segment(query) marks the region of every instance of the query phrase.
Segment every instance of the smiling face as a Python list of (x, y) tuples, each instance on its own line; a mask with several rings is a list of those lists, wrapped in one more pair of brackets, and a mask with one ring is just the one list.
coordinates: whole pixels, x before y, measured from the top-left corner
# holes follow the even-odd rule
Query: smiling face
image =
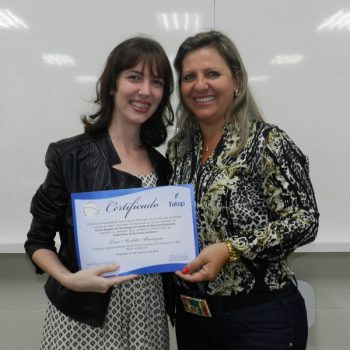
[(157, 72), (154, 65), (152, 68), (149, 64), (145, 64), (141, 61), (135, 66), (129, 69), (122, 71), (117, 79), (116, 84), (117, 90), (111, 93), (114, 97), (114, 106), (113, 119), (119, 123), (136, 124), (141, 125), (151, 117), (158, 107), (163, 97), (163, 87), (164, 83), (162, 79), (157, 76)]
[(228, 66), (225, 61), (216, 49), (212, 47), (203, 47), (187, 54), (184, 58), (182, 64), (181, 90), (181, 94), (183, 102), (186, 106), (196, 117), (200, 125), (223, 125), (226, 117), (230, 110), (235, 90), (239, 89), (238, 81), (233, 76)]

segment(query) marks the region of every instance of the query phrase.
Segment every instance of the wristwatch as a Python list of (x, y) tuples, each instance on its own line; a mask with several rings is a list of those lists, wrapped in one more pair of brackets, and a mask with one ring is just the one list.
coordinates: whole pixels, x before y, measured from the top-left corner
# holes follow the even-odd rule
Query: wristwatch
[(238, 261), (240, 259), (240, 255), (239, 251), (235, 248), (234, 247), (231, 241), (227, 240), (223, 243), (225, 243), (227, 248), (229, 252), (229, 257), (228, 262), (230, 263)]

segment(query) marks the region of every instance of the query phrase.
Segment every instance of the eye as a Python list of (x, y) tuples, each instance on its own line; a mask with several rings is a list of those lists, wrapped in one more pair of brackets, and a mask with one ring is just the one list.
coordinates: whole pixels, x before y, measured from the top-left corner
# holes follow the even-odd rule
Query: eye
[(185, 74), (182, 78), (182, 81), (187, 82), (193, 81), (195, 79), (195, 75), (192, 73), (187, 73), (189, 74)]
[(208, 78), (214, 79), (220, 76), (220, 73), (216, 71), (209, 71), (207, 74)]
[(155, 78), (157, 79), (153, 79), (152, 82), (153, 84), (157, 86), (162, 87), (164, 86), (164, 80), (159, 78)]
[(136, 82), (140, 80), (141, 78), (139, 75), (135, 74), (131, 74), (127, 76), (127, 79), (133, 82)]

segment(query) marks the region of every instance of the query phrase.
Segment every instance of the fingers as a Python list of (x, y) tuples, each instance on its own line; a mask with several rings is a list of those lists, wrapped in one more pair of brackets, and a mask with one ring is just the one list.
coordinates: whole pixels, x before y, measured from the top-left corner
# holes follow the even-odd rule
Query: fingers
[(227, 258), (224, 253), (227, 253), (227, 249), (225, 244), (217, 243), (219, 244), (213, 244), (203, 249), (200, 253), (195, 259), (185, 266), (181, 272), (176, 272), (177, 276), (187, 281), (193, 282), (210, 281), (215, 279), (226, 262)]
[(110, 265), (104, 265), (93, 268), (94, 272), (95, 270), (96, 275), (102, 275), (104, 273), (109, 272), (113, 272), (119, 270), (120, 266), (117, 264), (108, 264)]
[(113, 285), (114, 285), (128, 281), (134, 279), (138, 277), (138, 275), (134, 274), (130, 275), (122, 276), (113, 277), (112, 279), (113, 281)]
[(109, 287), (111, 287), (118, 284), (129, 281), (138, 277), (138, 275), (134, 274), (130, 274), (132, 275), (118, 276), (108, 278), (109, 282)]
[(186, 275), (187, 274), (191, 274), (201, 269), (201, 268), (205, 263), (205, 262), (204, 258), (200, 255), (199, 255), (182, 269), (182, 274)]
[(181, 272), (179, 271), (175, 272), (176, 275), (184, 280), (191, 282), (199, 282), (204, 280), (206, 276), (203, 276), (203, 273), (202, 268), (205, 263), (203, 258), (200, 254), (192, 261), (183, 268)]
[(182, 279), (192, 283), (197, 282), (199, 282), (207, 280), (204, 274), (200, 271), (195, 272), (191, 274), (185, 274), (182, 272), (177, 271), (175, 274)]
[[(212, 244), (202, 250), (200, 254), (193, 260), (183, 268), (181, 272), (176, 272), (176, 275), (184, 280), (191, 282), (211, 281), (215, 279), (222, 268), (226, 261), (226, 257), (222, 254), (221, 250), (223, 248), (221, 244)], [(224, 247), (227, 251), (226, 245)]]
[[(107, 265), (104, 265), (93, 268), (91, 270), (95, 276), (95, 281), (96, 283), (99, 279), (99, 292), (105, 292), (111, 287), (114, 285), (128, 281), (129, 281), (138, 277), (138, 275), (134, 274), (127, 275), (123, 276), (117, 276), (109, 277), (101, 276), (105, 273), (118, 271), (120, 267), (118, 264), (111, 264)], [(97, 280), (96, 278), (97, 276), (98, 278)]]

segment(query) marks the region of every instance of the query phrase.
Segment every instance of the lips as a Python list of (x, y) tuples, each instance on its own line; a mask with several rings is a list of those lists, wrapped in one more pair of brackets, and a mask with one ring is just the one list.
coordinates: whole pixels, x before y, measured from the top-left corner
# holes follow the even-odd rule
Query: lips
[(130, 104), (135, 110), (142, 112), (147, 112), (151, 104), (147, 102), (144, 102), (132, 100), (131, 99)]

